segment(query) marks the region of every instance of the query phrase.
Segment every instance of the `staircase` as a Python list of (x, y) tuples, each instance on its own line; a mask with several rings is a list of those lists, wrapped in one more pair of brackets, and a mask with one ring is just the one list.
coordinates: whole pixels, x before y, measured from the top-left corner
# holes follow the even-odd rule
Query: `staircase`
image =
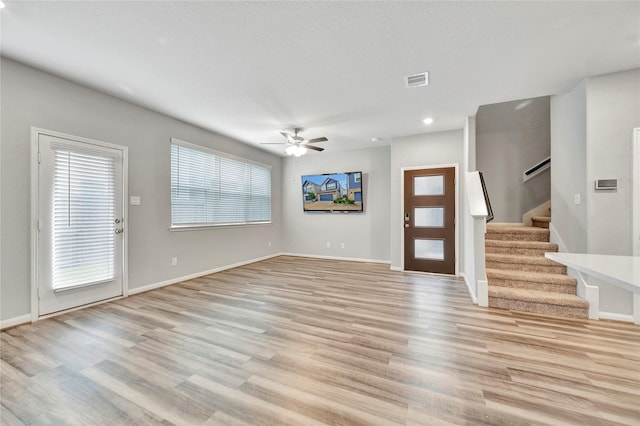
[(575, 279), (566, 275), (566, 267), (544, 257), (544, 252), (557, 252), (557, 245), (549, 243), (549, 217), (538, 216), (532, 218), (533, 227), (516, 224), (488, 224), (485, 237), (486, 267), (488, 286), (489, 306), (498, 308), (565, 317), (588, 319), (588, 302), (579, 298), (576, 294), (577, 283)]

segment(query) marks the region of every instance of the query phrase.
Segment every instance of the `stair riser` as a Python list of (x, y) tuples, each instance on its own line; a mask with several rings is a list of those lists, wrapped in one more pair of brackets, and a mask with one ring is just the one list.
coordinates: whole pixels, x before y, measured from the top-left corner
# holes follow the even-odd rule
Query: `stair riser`
[(557, 249), (543, 249), (521, 248), (505, 247), (489, 246), (485, 246), (485, 253), (502, 254), (526, 255), (529, 256), (544, 256), (544, 253), (549, 252), (557, 252)]
[(493, 278), (489, 278), (488, 282), (490, 286), (514, 288), (535, 290), (577, 295), (575, 286), (529, 281), (518, 281), (499, 279)]
[(532, 272), (552, 273), (557, 274), (566, 274), (566, 267), (562, 265), (546, 265), (528, 264), (522, 263), (500, 262), (495, 261), (487, 259), (485, 263), (487, 268), (496, 269), (510, 270)]
[(534, 228), (535, 227), (546, 229), (549, 229), (549, 222), (532, 220), (532, 224)]
[(537, 303), (533, 302), (527, 302), (519, 300), (513, 300), (489, 297), (489, 307), (513, 310), (525, 312), (535, 313), (563, 317), (583, 319), (588, 319), (588, 308), (581, 308), (561, 306)]
[(500, 233), (487, 231), (485, 238), (489, 240), (512, 241), (530, 241), (549, 242), (549, 235), (545, 233), (524, 233), (526, 232), (518, 233)]

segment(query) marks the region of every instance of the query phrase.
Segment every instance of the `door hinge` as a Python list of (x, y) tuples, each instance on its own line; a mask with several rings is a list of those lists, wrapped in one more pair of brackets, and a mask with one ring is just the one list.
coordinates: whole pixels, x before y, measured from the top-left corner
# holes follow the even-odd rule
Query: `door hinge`
[(37, 159), (39, 165), (41, 162), (41, 154), (39, 150), (37, 154)]

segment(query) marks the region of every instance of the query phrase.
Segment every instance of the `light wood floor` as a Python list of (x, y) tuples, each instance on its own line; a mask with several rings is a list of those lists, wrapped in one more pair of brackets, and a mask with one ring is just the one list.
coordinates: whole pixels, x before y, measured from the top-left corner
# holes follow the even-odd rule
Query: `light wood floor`
[(389, 271), (388, 265), (367, 264), (287, 257), (280, 257), (12, 329), (1, 334), (1, 424), (93, 424), (97, 425), (140, 424), (360, 425), (519, 424), (640, 425), (640, 326), (608, 321), (566, 320), (477, 307), (470, 302), (464, 282), (453, 279)]

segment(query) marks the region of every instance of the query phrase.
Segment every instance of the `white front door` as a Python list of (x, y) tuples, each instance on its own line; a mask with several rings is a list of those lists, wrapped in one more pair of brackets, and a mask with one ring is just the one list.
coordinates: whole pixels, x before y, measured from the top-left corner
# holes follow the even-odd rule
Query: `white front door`
[(38, 316), (52, 313), (123, 295), (124, 245), (124, 160), (127, 148), (77, 138), (37, 132), (38, 161), (37, 254), (37, 276)]

